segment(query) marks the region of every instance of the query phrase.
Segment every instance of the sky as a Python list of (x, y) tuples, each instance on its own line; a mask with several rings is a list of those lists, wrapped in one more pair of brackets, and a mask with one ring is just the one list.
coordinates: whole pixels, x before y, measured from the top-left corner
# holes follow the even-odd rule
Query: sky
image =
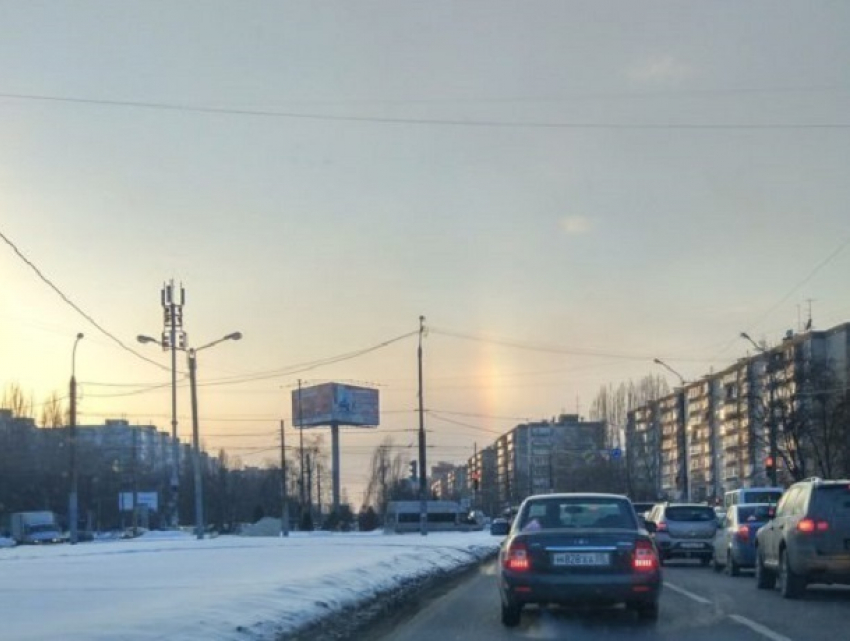
[(493, 554), (501, 541), (487, 532), (443, 533), (389, 537), (380, 532), (362, 533), (293, 533), (289, 538), (228, 536), (200, 541), (179, 532), (150, 532), (129, 541), (100, 541), (77, 545), (0, 547), (3, 583), (14, 588), (14, 597), (0, 600), (4, 636), (19, 641), (32, 641), (53, 638), (87, 641), (162, 639), (251, 640), (278, 638), (335, 612), (373, 599), (378, 593), (404, 585), (408, 581), (469, 566)]
[[(194, 347), (239, 330), (245, 338), (198, 353), (200, 428), (205, 446), (257, 466), (276, 459), (278, 424), (285, 420), (292, 441), (290, 394), (300, 378), (305, 385), (332, 380), (375, 386), (381, 395), (381, 425), (375, 430), (346, 430), (342, 437), (342, 481), (356, 504), (373, 446), (390, 436), (401, 449), (417, 444), (417, 319), (425, 315), (424, 376), (428, 460), (461, 463), (516, 423), (588, 410), (599, 387), (657, 374), (676, 378), (652, 362), (659, 357), (690, 381), (748, 354), (741, 330), (771, 344), (812, 316), (814, 328), (825, 329), (850, 320), (846, 281), (850, 260), (849, 182), (850, 6), (843, 2), (614, 2), (518, 1), (314, 3), (246, 2), (15, 2), (0, 0), (0, 334), (0, 386), (18, 385), (38, 403), (68, 387), (75, 335), (85, 333), (76, 353), (80, 423), (116, 418), (170, 429), (170, 357), (134, 337), (162, 332), (161, 286), (172, 278), (185, 287), (184, 325)], [(181, 353), (178, 435), (188, 438), (189, 396)]]

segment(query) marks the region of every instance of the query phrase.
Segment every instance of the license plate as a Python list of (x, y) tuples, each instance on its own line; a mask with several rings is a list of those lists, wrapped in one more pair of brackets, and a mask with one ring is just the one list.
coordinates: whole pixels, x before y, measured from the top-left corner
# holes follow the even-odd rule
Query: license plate
[(583, 567), (594, 566), (606, 566), (610, 565), (610, 554), (606, 553), (594, 553), (577, 552), (573, 553), (555, 553), (553, 556), (553, 563), (557, 566)]
[(701, 543), (681, 543), (680, 546), (681, 548), (690, 549), (701, 549), (705, 546)]

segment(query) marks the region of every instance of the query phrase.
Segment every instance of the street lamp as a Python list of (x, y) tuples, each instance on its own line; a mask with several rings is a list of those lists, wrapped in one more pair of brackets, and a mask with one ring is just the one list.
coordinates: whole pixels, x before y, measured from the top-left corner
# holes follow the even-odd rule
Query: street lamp
[(75, 366), (76, 351), (79, 341), (84, 338), (84, 333), (78, 333), (73, 344), (72, 355), (72, 372), (70, 382), (69, 438), (70, 476), (69, 511), (70, 544), (78, 543), (78, 475), (76, 455), (76, 389)]
[[(202, 539), (204, 533), (203, 500), (203, 491), (200, 464), (198, 415), (197, 408), (196, 372), (197, 366), (196, 353), (228, 340), (240, 340), (243, 335), (239, 332), (233, 332), (221, 338), (206, 344), (198, 348), (186, 348), (188, 359), (190, 379), (191, 404), (193, 428), (193, 463), (195, 494), (195, 508), (196, 534), (198, 539)], [(141, 343), (152, 343), (163, 345), (159, 340), (149, 336), (139, 335), (136, 340)], [(175, 438), (175, 451), (179, 451)], [(174, 462), (176, 471), (177, 459), (176, 457)]]
[(665, 368), (679, 378), (681, 385), (681, 392), (678, 399), (679, 409), (678, 413), (680, 422), (679, 448), (684, 450), (683, 483), (683, 493), (688, 501), (691, 500), (690, 477), (690, 461), (689, 442), (687, 424), (687, 403), (685, 397), (685, 393), (686, 380), (681, 374), (659, 358), (655, 358), (653, 362)]
[(203, 489), (199, 443), (199, 432), (197, 402), (197, 387), (196, 378), (197, 362), (196, 353), (228, 340), (240, 340), (243, 335), (239, 332), (233, 332), (217, 340), (213, 341), (198, 348), (191, 348), (187, 350), (190, 380), (193, 433), (193, 463), (195, 494), (195, 509), (196, 535), (199, 540), (204, 538)]
[(741, 332), (740, 337), (749, 342), (757, 351), (766, 356), (767, 360), (766, 365), (768, 377), (769, 395), (768, 406), (768, 429), (769, 451), (768, 459), (771, 463), (767, 468), (769, 481), (773, 486), (777, 486), (777, 473), (778, 447), (777, 428), (775, 419), (774, 394), (775, 383), (774, 376), (774, 369), (771, 356), (767, 349), (757, 343), (745, 332)]

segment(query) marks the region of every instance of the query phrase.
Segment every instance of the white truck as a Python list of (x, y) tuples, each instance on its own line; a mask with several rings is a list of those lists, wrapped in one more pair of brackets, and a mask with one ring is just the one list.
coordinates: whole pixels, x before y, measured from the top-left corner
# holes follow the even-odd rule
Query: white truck
[(55, 513), (48, 511), (35, 511), (31, 512), (21, 512), (10, 514), (10, 529), (12, 537), (18, 544), (35, 544), (58, 543), (63, 542), (64, 538)]

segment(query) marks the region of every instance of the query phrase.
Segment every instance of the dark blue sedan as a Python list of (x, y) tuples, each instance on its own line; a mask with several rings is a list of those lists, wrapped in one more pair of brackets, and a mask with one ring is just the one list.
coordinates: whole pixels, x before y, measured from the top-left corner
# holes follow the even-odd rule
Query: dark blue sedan
[(768, 504), (740, 504), (732, 506), (728, 509), (723, 527), (718, 529), (714, 542), (714, 554), (712, 564), (715, 571), (719, 572), (724, 569), (731, 576), (739, 576), (741, 568), (753, 568), (755, 564), (755, 540), (757, 531), (769, 520), (769, 510), (775, 506)]

